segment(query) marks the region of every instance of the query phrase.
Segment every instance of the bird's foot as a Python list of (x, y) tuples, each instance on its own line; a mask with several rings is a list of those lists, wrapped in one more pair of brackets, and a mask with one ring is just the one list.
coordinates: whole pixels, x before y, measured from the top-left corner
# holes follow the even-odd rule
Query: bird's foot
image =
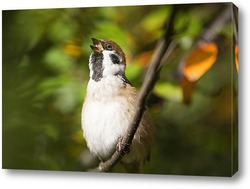
[(118, 142), (116, 146), (116, 150), (119, 152), (123, 152), (121, 153), (126, 154), (130, 152), (129, 145), (123, 144), (123, 137), (119, 137), (118, 140)]

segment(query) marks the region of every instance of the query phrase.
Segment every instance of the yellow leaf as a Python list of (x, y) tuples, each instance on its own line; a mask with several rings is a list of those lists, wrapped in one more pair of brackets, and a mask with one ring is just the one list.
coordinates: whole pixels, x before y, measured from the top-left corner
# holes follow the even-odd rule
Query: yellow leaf
[(82, 49), (81, 48), (77, 43), (73, 41), (68, 41), (70, 42), (66, 42), (64, 45), (64, 52), (68, 55), (72, 57), (76, 58), (80, 57), (82, 53)]

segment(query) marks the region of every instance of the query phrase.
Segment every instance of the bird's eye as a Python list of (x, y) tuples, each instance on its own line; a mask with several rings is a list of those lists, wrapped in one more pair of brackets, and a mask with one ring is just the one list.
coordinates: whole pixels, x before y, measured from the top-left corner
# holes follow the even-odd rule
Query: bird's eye
[(112, 50), (112, 46), (111, 45), (107, 43), (106, 46), (105, 44), (106, 49), (111, 51)]

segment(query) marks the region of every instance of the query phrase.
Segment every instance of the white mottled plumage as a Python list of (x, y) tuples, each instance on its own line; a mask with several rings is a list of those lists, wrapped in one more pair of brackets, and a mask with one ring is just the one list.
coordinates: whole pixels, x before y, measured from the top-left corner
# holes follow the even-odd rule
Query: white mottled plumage
[[(135, 105), (137, 96), (135, 88), (120, 78), (124, 75), (125, 67), (125, 62), (121, 61), (126, 59), (120, 57), (121, 64), (114, 64), (109, 55), (115, 53), (119, 56), (123, 56), (115, 49), (120, 47), (113, 42), (108, 40), (113, 46), (113, 50), (106, 50), (104, 49), (100, 52), (103, 53), (102, 68), (102, 75), (98, 81), (95, 81), (92, 77), (94, 73), (92, 69), (95, 62), (93, 62), (93, 53), (91, 54), (89, 66), (90, 68), (90, 79), (88, 83), (86, 95), (82, 110), (82, 128), (88, 147), (92, 153), (100, 158), (100, 160), (104, 161), (111, 157), (116, 148), (119, 138), (124, 136), (126, 130), (134, 115), (135, 109)], [(139, 171), (142, 165), (149, 157), (152, 139), (152, 125), (150, 121), (148, 113), (145, 112), (140, 125), (136, 133), (130, 148), (130, 153), (123, 157), (122, 162), (127, 170), (130, 172)], [(107, 41), (103, 41), (103, 43)]]

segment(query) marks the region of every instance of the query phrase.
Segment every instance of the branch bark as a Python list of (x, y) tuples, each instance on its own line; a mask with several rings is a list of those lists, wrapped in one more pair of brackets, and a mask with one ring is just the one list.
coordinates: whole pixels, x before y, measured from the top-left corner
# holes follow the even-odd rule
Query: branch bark
[(98, 168), (100, 172), (105, 172), (110, 170), (115, 164), (119, 162), (124, 155), (128, 152), (134, 136), (139, 126), (141, 119), (146, 108), (146, 101), (147, 97), (158, 79), (159, 74), (162, 60), (172, 40), (173, 30), (173, 28), (175, 13), (174, 7), (170, 16), (168, 24), (166, 24), (165, 32), (163, 36), (159, 41), (156, 47), (156, 50), (150, 62), (149, 67), (139, 94), (138, 96), (137, 105), (136, 104), (137, 109), (132, 122), (131, 122), (129, 126), (126, 134), (122, 139), (121, 143), (122, 149), (118, 151), (115, 151), (111, 158), (105, 162), (101, 162)]
[(231, 6), (228, 6), (219, 14), (211, 24), (212, 25), (209, 25), (207, 29), (205, 29), (202, 35), (201, 39), (207, 41), (214, 41), (218, 34), (218, 31), (221, 31), (223, 27), (224, 27), (226, 23), (230, 21), (231, 17), (232, 9), (231, 11)]

